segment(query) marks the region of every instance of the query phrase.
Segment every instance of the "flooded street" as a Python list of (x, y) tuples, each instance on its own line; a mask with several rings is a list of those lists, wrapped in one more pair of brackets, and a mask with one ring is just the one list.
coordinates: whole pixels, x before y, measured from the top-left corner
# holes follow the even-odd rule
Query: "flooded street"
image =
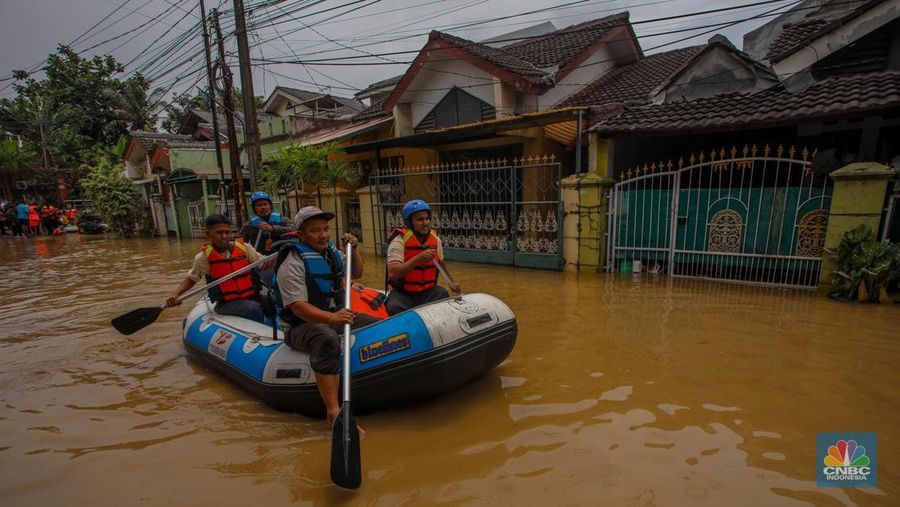
[[(369, 432), (362, 442), (363, 487), (356, 493), (337, 490), (327, 477), (331, 434), (324, 421), (272, 410), (221, 377), (186, 360), (179, 336), (189, 305), (164, 311), (158, 322), (127, 338), (110, 328), (109, 319), (134, 308), (161, 303), (184, 276), (201, 242), (70, 237), (0, 241), (0, 270), (4, 291), (0, 324), (0, 504), (12, 506), (89, 505), (94, 506), (393, 505), (900, 505), (900, 422), (897, 415), (900, 378), (900, 307), (838, 304), (816, 294), (644, 276), (638, 279), (450, 263), (465, 292), (487, 292), (504, 300), (518, 316), (519, 340), (509, 359), (496, 370), (450, 394), (426, 402), (357, 417)], [(816, 432), (874, 431), (878, 433), (878, 489), (845, 490), (816, 488)], [(383, 260), (368, 256), (364, 281), (377, 288), (383, 279)]]

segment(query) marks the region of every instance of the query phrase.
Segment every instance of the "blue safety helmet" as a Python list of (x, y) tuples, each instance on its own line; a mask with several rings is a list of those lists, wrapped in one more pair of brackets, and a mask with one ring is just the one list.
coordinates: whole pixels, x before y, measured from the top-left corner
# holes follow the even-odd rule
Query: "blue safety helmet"
[(431, 212), (431, 207), (424, 201), (419, 199), (415, 199), (406, 203), (403, 207), (401, 211), (401, 216), (404, 222), (408, 221), (410, 216), (415, 213), (422, 211), (426, 211)]
[(271, 205), (272, 200), (270, 195), (263, 191), (256, 191), (251, 196), (251, 207), (257, 200), (261, 200), (263, 199), (268, 200)]

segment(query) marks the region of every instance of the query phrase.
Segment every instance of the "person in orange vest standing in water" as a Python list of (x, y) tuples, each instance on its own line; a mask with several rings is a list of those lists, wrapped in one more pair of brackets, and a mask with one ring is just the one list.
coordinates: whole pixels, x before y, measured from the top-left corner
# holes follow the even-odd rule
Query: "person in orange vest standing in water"
[[(406, 227), (396, 228), (390, 236), (387, 254), (387, 278), (391, 289), (385, 304), (388, 314), (393, 315), (414, 307), (450, 297), (447, 290), (437, 284), (439, 272), (435, 264), (439, 262), (446, 272), (441, 241), (431, 228), (431, 208), (424, 200), (415, 199), (406, 203), (401, 210), (401, 216)], [(460, 286), (452, 280), (447, 280), (450, 287), (457, 294), (461, 292)]]
[(65, 216), (67, 220), (69, 225), (74, 225), (77, 220), (77, 215), (78, 213), (76, 208), (71, 205), (67, 205), (67, 209), (65, 211)]
[[(206, 234), (210, 242), (204, 245), (194, 258), (192, 268), (173, 294), (166, 301), (166, 307), (181, 305), (178, 297), (204, 278), (209, 283), (228, 275), (262, 258), (261, 254), (240, 238), (231, 241), (231, 221), (223, 215), (215, 214), (206, 217)], [(258, 296), (258, 291), (253, 282), (250, 269), (244, 275), (234, 278), (208, 290), (210, 300), (216, 304), (214, 311), (220, 314), (237, 316), (264, 323), (266, 322), (264, 307)]]

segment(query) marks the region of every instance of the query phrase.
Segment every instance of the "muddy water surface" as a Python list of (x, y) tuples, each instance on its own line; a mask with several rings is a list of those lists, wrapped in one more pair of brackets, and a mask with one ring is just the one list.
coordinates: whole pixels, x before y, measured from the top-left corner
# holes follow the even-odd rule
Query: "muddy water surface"
[[(898, 393), (900, 350), (900, 307), (842, 305), (812, 294), (691, 281), (556, 273), (456, 263), (450, 266), (468, 292), (488, 292), (502, 298), (517, 314), (520, 330), (516, 349), (500, 368), (450, 394), (423, 403), (359, 417), (369, 433), (362, 443), (364, 486), (356, 494), (336, 490), (327, 479), (330, 434), (323, 421), (271, 410), (223, 379), (186, 360), (178, 333), (188, 307), (165, 311), (157, 323), (130, 337), (119, 336), (108, 326), (109, 319), (130, 309), (161, 302), (181, 280), (199, 243), (70, 237), (0, 241), (0, 478), (0, 505), (144, 505), (148, 506), (315, 505), (900, 505)], [(878, 432), (878, 488), (871, 491), (816, 488), (816, 432), (865, 431)], [(377, 287), (384, 264), (368, 256), (366, 280)]]

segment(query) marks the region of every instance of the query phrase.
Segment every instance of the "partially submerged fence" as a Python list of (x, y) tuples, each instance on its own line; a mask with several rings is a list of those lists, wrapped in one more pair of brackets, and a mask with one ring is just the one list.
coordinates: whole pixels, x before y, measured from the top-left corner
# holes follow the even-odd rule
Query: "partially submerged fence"
[(764, 285), (813, 288), (817, 286), (826, 233), (832, 188), (830, 177), (811, 170), (808, 150), (785, 149), (779, 145), (774, 151), (767, 145), (760, 151), (756, 146), (692, 155), (686, 160), (651, 163), (621, 172), (610, 194), (607, 271), (642, 270), (686, 277), (706, 278)]
[(377, 194), (372, 205), (376, 223), (376, 237), (383, 250), (392, 229), (403, 226), (400, 210), (407, 200), (418, 198), (429, 202), (432, 208), (432, 224), (442, 239), (448, 259), (553, 269), (562, 267), (561, 198), (560, 188), (561, 166), (553, 156), (462, 162), (414, 167), (390, 167), (376, 170), (369, 179)]

